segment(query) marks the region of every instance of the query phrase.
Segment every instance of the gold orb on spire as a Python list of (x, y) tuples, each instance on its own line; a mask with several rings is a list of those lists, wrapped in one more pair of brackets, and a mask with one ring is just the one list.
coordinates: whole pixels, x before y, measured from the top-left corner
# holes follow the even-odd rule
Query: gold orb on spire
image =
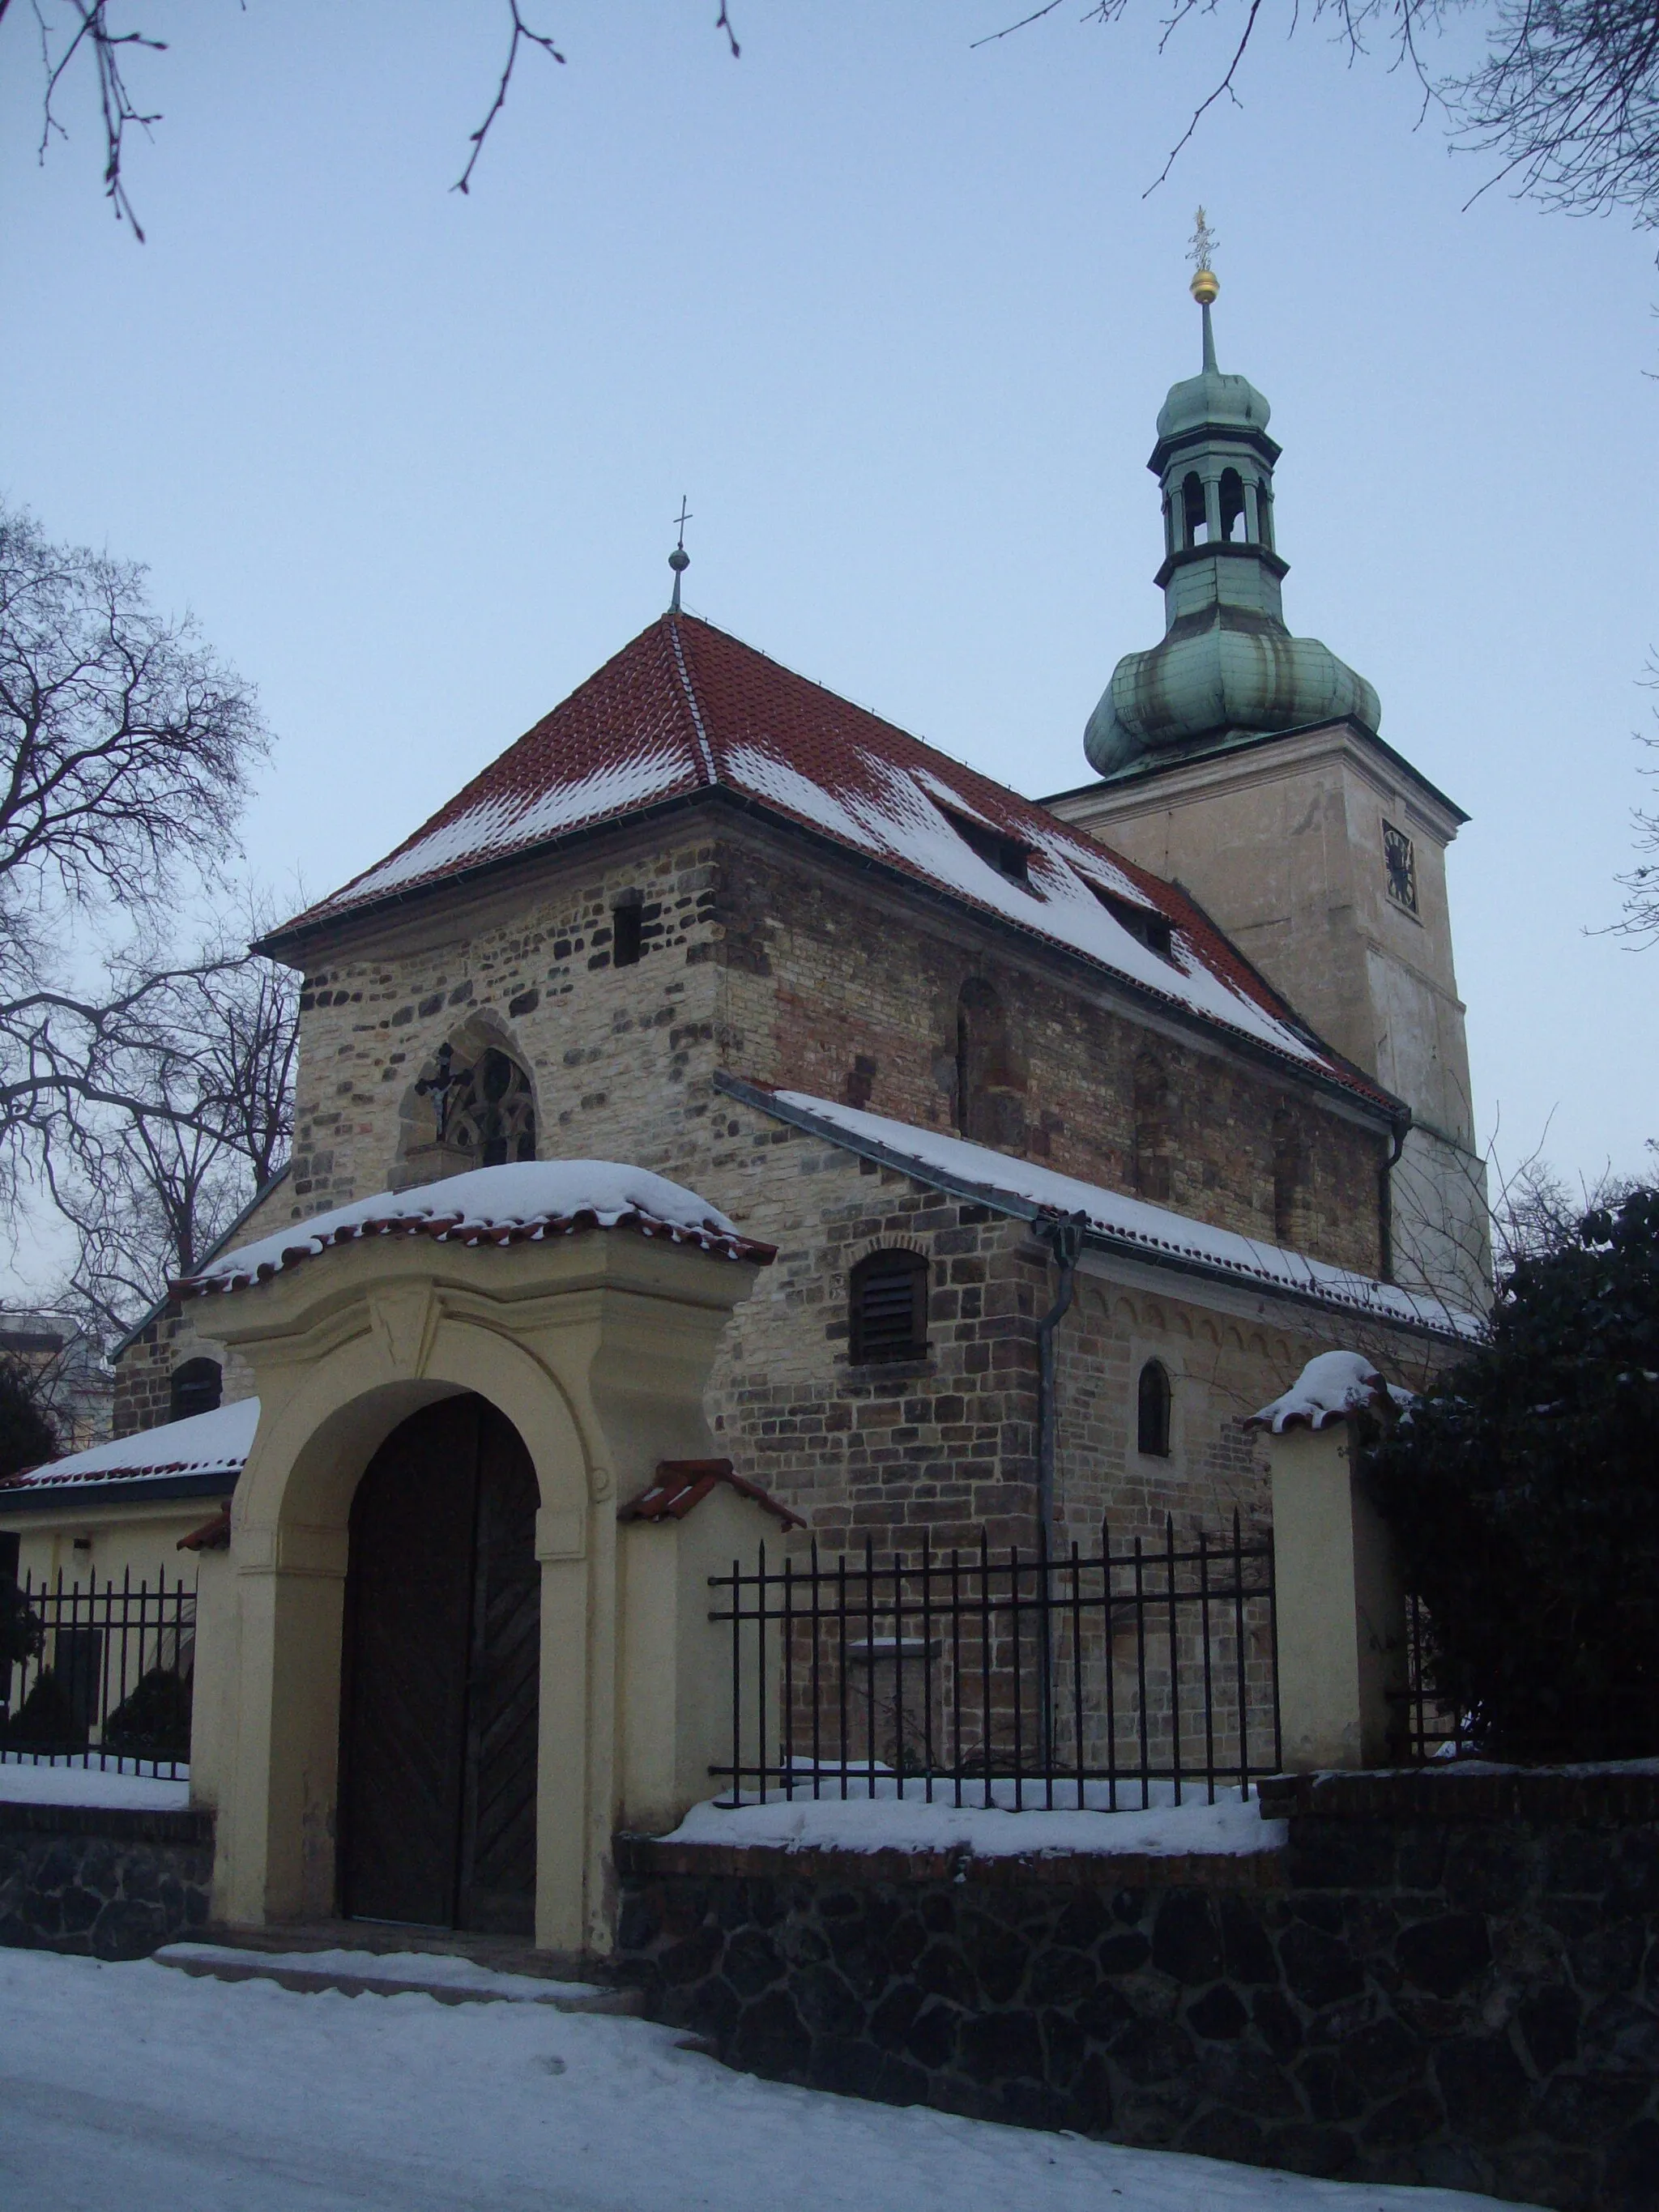
[(1194, 233), (1189, 243), (1188, 258), (1196, 265), (1189, 285), (1193, 297), (1202, 307), (1209, 307), (1218, 295), (1219, 285), (1211, 264), (1211, 258), (1218, 241), (1208, 225), (1204, 208), (1200, 205), (1196, 211)]

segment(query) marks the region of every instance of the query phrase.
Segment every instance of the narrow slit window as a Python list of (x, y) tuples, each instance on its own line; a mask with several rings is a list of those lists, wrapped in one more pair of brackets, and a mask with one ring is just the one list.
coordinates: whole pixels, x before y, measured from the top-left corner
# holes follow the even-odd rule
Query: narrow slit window
[(926, 1354), (928, 1263), (922, 1255), (901, 1249), (871, 1253), (854, 1266), (850, 1278), (849, 1356), (855, 1365), (919, 1358)]
[(1155, 1359), (1144, 1364), (1139, 1377), (1137, 1412), (1137, 1448), (1142, 1455), (1166, 1458), (1170, 1455), (1171, 1385), (1166, 1370)]
[(618, 903), (612, 914), (613, 941), (613, 965), (618, 969), (639, 963), (642, 954), (643, 905), (641, 901), (636, 899)]

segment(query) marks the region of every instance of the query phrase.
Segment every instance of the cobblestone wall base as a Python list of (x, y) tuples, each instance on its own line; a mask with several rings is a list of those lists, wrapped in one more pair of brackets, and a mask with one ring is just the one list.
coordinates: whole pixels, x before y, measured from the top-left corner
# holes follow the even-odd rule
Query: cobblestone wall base
[(49, 1949), (111, 1960), (137, 1959), (201, 1927), (207, 1920), (213, 1859), (213, 1816), (208, 1812), (155, 1812), (0, 1803), (0, 1946)]
[(1278, 1786), (1290, 1838), (1285, 1850), (1234, 1859), (1053, 1858), (1024, 1860), (687, 1846), (621, 1838), (621, 1965), (643, 1984), (653, 2016), (707, 2035), (728, 2062), (765, 2075), (850, 2094), (1347, 2179), (1465, 2187), (1568, 2212), (1652, 2212), (1659, 2198), (1659, 1772), (1595, 1777), (1371, 1776), (1307, 1778)]

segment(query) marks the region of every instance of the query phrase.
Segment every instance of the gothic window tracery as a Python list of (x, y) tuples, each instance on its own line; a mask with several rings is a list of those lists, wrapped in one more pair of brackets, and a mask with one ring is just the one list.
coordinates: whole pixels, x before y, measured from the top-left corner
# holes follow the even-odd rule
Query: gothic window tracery
[(444, 1136), (448, 1143), (476, 1155), (477, 1165), (489, 1166), (536, 1158), (535, 1103), (526, 1073), (506, 1054), (492, 1047), (483, 1053), (475, 1065), (458, 1076), (453, 1098), (449, 1101)]

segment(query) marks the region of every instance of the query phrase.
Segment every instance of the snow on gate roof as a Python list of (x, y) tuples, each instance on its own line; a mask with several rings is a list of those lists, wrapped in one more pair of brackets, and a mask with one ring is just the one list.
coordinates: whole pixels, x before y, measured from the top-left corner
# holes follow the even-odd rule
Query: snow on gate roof
[(436, 1241), (504, 1246), (601, 1229), (628, 1228), (647, 1237), (691, 1243), (720, 1257), (769, 1262), (775, 1248), (745, 1237), (729, 1218), (686, 1188), (648, 1170), (617, 1163), (583, 1159), (513, 1163), (476, 1170), (395, 1194), (387, 1190), (299, 1222), (228, 1253), (173, 1287), (185, 1295), (228, 1291), (266, 1279), (336, 1245), (381, 1236), (422, 1236)]
[(720, 790), (1088, 960), (1171, 1006), (1252, 1039), (1398, 1118), (1398, 1102), (1320, 1042), (1187, 896), (1018, 794), (692, 616), (661, 617), (470, 783), (389, 857), (270, 935), (273, 949), (325, 925), (629, 815)]

